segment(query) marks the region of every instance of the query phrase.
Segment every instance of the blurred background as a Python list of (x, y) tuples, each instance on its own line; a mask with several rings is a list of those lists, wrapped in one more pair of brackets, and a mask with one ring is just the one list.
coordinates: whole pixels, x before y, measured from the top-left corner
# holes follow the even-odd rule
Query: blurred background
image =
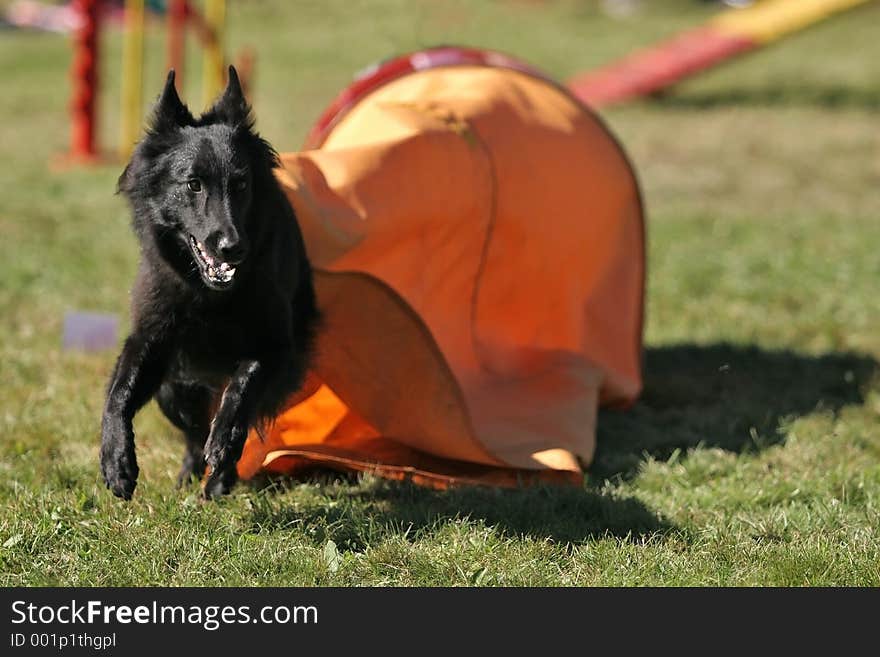
[[(649, 338), (754, 340), (813, 348), (876, 348), (868, 289), (876, 260), (858, 260), (852, 252), (867, 248), (880, 205), (877, 113), (880, 108), (880, 5), (869, 3), (691, 78), (658, 96), (600, 109), (634, 160), (646, 194), (652, 248)], [(311, 1), (231, 0), (226, 3), (225, 50), (230, 62), (246, 50), (255, 56), (251, 94), (261, 132), (281, 151), (298, 149), (322, 111), (359, 71), (383, 58), (437, 44), (457, 44), (500, 50), (529, 62), (562, 82), (706, 23), (726, 8), (724, 3), (693, 0), (429, 0)], [(55, 344), (64, 307), (123, 312), (135, 254), (122, 201), (112, 194), (122, 162), (113, 160), (120, 143), (120, 79), (123, 67), (121, 3), (107, 3), (98, 54), (97, 145), (110, 162), (94, 167), (55, 167), (70, 145), (72, 35), (5, 25), (0, 34), (0, 64), (4, 76), (0, 128), (3, 250), (3, 307), (8, 337), (23, 335)], [(141, 113), (146, 117), (167, 72), (167, 27), (162, 2), (147, 3)], [(182, 97), (196, 110), (204, 107), (199, 39), (189, 32)], [(725, 306), (715, 317), (702, 311), (710, 287)], [(34, 3), (2, 1), (0, 7), (9, 20)], [(827, 284), (827, 294), (815, 294), (811, 282)]]
[[(877, 523), (862, 514), (880, 490), (878, 426), (880, 391), (874, 376), (880, 343), (880, 2), (867, 2), (683, 81), (661, 93), (598, 108), (634, 162), (646, 198), (649, 244), (645, 395), (628, 416), (603, 415), (594, 477), (635, 476), (646, 454), (663, 460), (686, 450), (707, 447), (739, 452), (789, 441), (778, 465), (802, 492), (832, 470), (841, 474), (822, 494), (859, 473), (868, 492), (852, 510), (865, 565), (877, 556)], [(88, 166), (69, 162), (72, 47), (68, 18), (33, 4), (2, 0), (0, 38), (0, 409), (0, 499), (21, 498), (16, 517), (98, 495), (96, 458), (98, 419), (116, 348), (92, 353), (60, 349), (66, 312), (97, 311), (119, 317), (119, 341), (126, 331), (128, 297), (138, 258), (125, 203), (113, 192), (124, 163), (118, 159), (123, 42), (121, 5), (109, 2), (99, 42), (96, 136), (103, 160)], [(280, 151), (298, 150), (316, 119), (357, 72), (380, 59), (440, 43), (496, 49), (531, 63), (562, 83), (709, 22), (749, 1), (641, 0), (228, 0), (223, 45), (229, 60), (249, 50), (254, 63), (249, 85), (259, 131)], [(180, 454), (171, 429), (151, 409), (137, 420), (145, 499), (171, 486)], [(683, 510), (695, 503), (678, 462), (665, 463), (620, 490), (647, 500), (679, 525), (693, 521)], [(167, 73), (165, 3), (147, 2), (141, 112), (146, 117)], [(182, 96), (194, 110), (202, 109), (202, 55), (197, 38), (189, 34)], [(725, 509), (740, 508), (737, 493), (748, 486), (736, 477), (727, 493), (715, 492)], [(716, 472), (735, 467), (713, 452), (692, 465)], [(683, 477), (678, 504), (670, 480), (676, 471)], [(22, 490), (45, 487), (44, 498), (22, 498)]]

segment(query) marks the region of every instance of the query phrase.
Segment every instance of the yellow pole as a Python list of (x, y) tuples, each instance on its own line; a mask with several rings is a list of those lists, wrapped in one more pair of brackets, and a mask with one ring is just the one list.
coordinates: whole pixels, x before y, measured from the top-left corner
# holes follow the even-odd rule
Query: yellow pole
[(135, 144), (140, 137), (141, 125), (142, 87), (144, 38), (144, 0), (126, 0), (124, 12), (125, 28), (124, 34), (121, 91), (121, 119), (119, 155), (124, 160), (129, 158)]
[(213, 36), (205, 47), (202, 70), (203, 80), (203, 104), (206, 108), (224, 87), (225, 72), (224, 67), (223, 47), (225, 19), (225, 0), (206, 0), (204, 7), (204, 16), (207, 26), (211, 29)]

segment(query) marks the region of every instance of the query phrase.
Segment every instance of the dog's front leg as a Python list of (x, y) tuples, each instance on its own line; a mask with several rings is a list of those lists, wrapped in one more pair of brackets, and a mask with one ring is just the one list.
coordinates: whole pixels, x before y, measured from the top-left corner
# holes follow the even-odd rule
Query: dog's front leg
[(267, 380), (267, 373), (265, 365), (255, 359), (241, 362), (223, 393), (218, 411), (212, 423), (211, 430), (204, 450), (205, 460), (212, 470), (203, 488), (204, 496), (211, 498), (227, 493), (236, 481), (236, 464), (242, 453), (250, 425), (255, 419), (257, 406)]
[(264, 359), (241, 361), (223, 394), (204, 450), (205, 460), (212, 470), (203, 487), (204, 496), (211, 498), (227, 493), (237, 480), (236, 465), (242, 453), (249, 429), (260, 419), (273, 417), (291, 393), (300, 388), (304, 380), (307, 366), (304, 354), (286, 348), (268, 353)]
[(157, 392), (167, 365), (167, 351), (162, 343), (154, 336), (149, 338), (133, 333), (126, 341), (115, 367), (110, 383), (102, 418), (102, 433), (100, 458), (102, 475), (107, 486), (115, 495), (127, 500), (131, 498), (135, 488), (139, 471), (136, 459), (132, 421), (136, 412)]

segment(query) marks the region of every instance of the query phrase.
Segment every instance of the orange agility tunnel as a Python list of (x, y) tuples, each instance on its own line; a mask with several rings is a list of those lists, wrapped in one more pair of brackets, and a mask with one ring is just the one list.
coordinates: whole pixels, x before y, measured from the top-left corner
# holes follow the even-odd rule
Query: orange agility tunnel
[(620, 146), (599, 119), (564, 88), (526, 65), (497, 53), (442, 47), (402, 57), (374, 69), (346, 89), (314, 128), (305, 151), (282, 154), (277, 176), (296, 211), (312, 263), (322, 320), (308, 383), (262, 435), (250, 435), (238, 468), (244, 479), (261, 472), (297, 475), (316, 467), (366, 472), (440, 488), (461, 483), (512, 486), (537, 482), (581, 484), (583, 470), (593, 459), (598, 405), (629, 405), (640, 393), (645, 264), (643, 214), (636, 176)]

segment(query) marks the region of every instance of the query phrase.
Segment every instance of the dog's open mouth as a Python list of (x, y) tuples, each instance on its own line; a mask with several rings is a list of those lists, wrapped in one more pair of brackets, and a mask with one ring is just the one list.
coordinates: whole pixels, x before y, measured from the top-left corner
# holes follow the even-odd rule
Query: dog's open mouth
[(201, 272), (204, 279), (211, 287), (220, 288), (225, 288), (231, 285), (234, 276), (236, 272), (236, 268), (228, 263), (211, 256), (203, 244), (190, 234), (189, 239), (190, 245)]

